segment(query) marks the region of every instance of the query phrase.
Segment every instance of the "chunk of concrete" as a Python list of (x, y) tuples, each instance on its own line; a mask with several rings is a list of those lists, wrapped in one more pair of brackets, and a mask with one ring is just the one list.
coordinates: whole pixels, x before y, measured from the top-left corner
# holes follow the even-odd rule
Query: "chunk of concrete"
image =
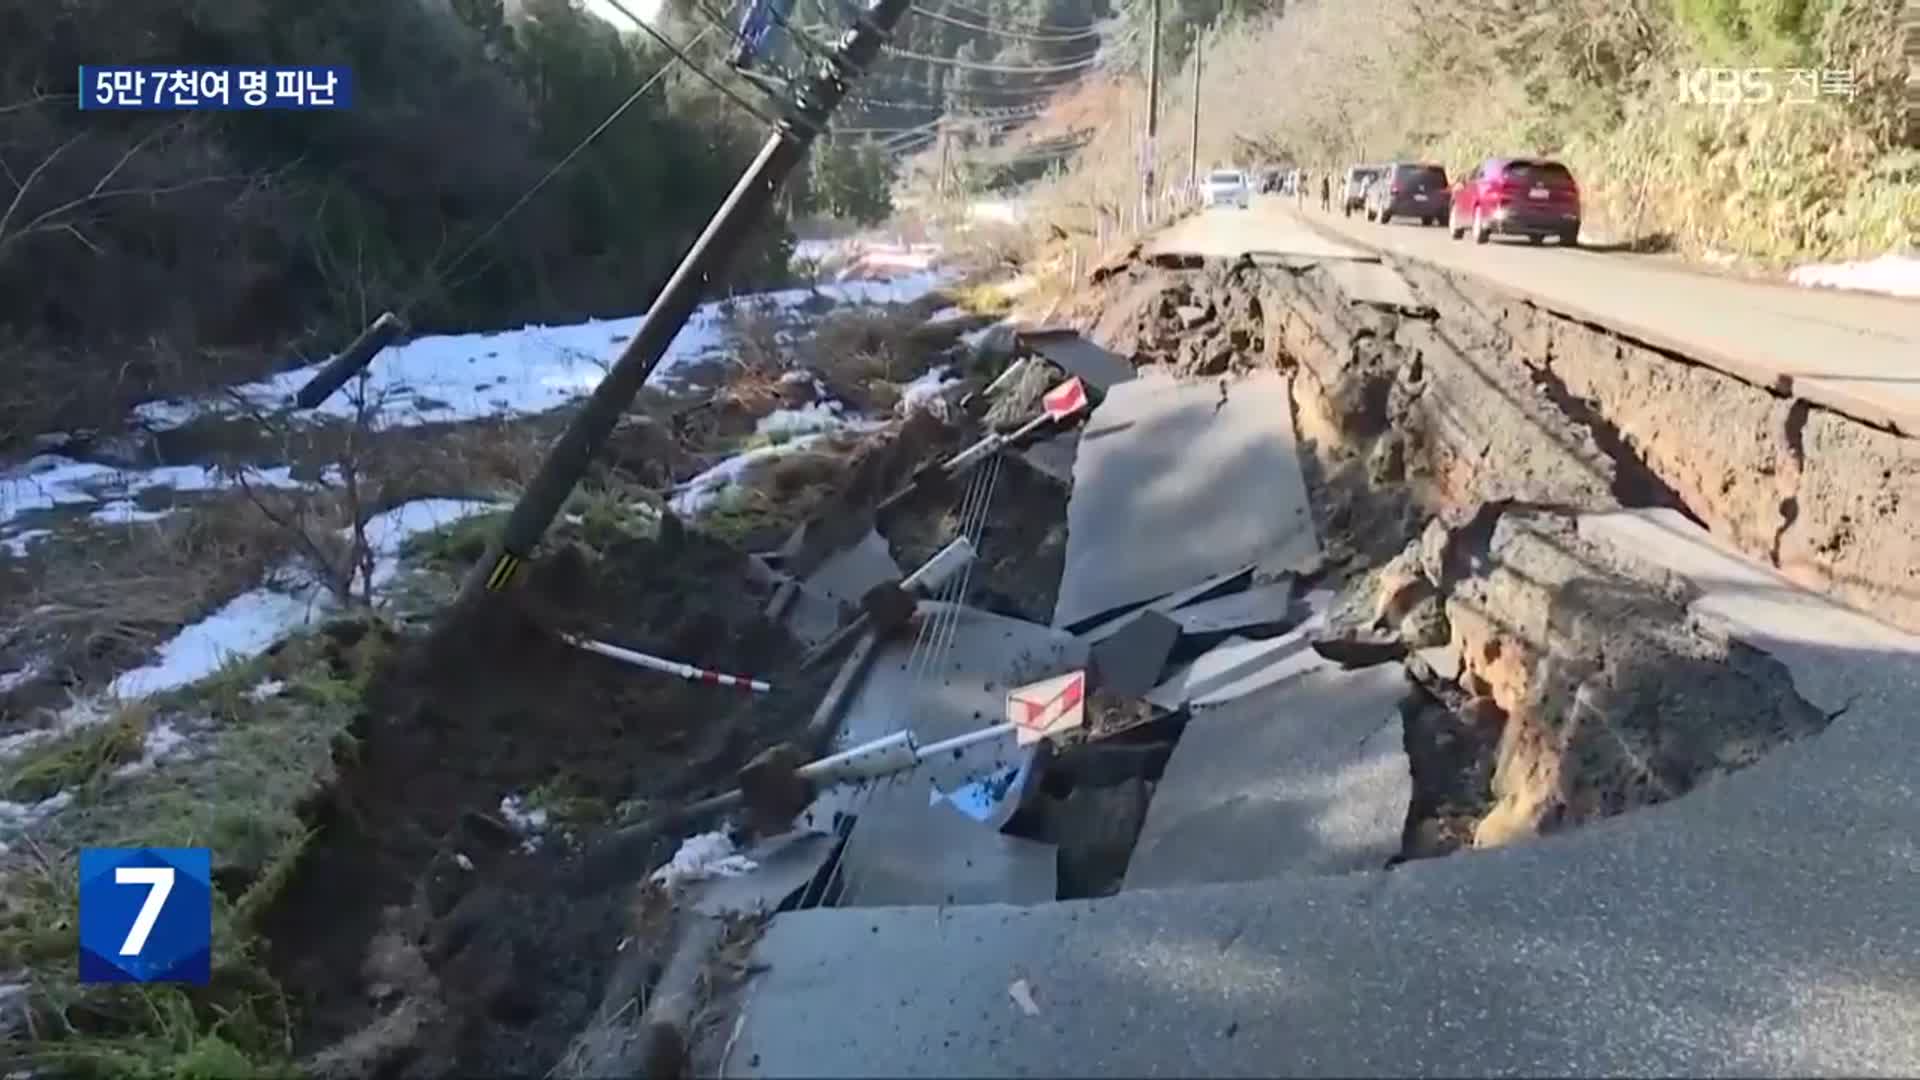
[(1282, 626), (1292, 618), (1293, 582), (1289, 579), (1229, 594), (1172, 611), (1172, 618), (1177, 622), (1182, 633), (1195, 636), (1233, 631), (1251, 633)]
[(1333, 596), (1326, 590), (1317, 590), (1306, 597), (1307, 616), (1296, 628), (1271, 639), (1251, 640), (1236, 634), (1202, 655), (1145, 695), (1146, 702), (1165, 710), (1221, 704), (1334, 664), (1311, 649), (1312, 640), (1322, 631)]
[(845, 864), (840, 872), (844, 885), (836, 906), (865, 907), (999, 903), (1030, 904), (1053, 900), (1057, 892), (1054, 846), (1001, 833), (969, 819), (944, 801), (929, 806), (922, 788), (909, 782), (881, 790), (862, 812), (842, 857)]
[(1196, 713), (1175, 749), (1156, 790), (1126, 875), (1126, 889), (1251, 880), (1303, 874), (1332, 875), (1382, 868), (1399, 850), (1411, 792), (1411, 774), (1404, 750), (1399, 708), (1414, 690), (1401, 667), (1394, 666), (1345, 671), (1323, 669), (1284, 686), (1271, 687), (1228, 704)]
[(1089, 666), (1094, 684), (1106, 692), (1125, 697), (1145, 696), (1158, 682), (1167, 660), (1182, 633), (1181, 624), (1162, 612), (1147, 607), (1125, 617), (1123, 626), (1090, 647)]
[(1167, 375), (1142, 376), (1114, 387), (1093, 413), (1081, 435), (1068, 511), (1068, 545), (1053, 621), (1057, 627), (1078, 627), (1103, 614), (1159, 597), (1251, 562), (1271, 573), (1310, 571), (1319, 565), (1322, 551), (1311, 515), (1293, 432), (1288, 380), (1275, 371), (1259, 371), (1237, 379), (1179, 380)]
[(1067, 329), (1038, 329), (1021, 332), (1019, 336), (1020, 343), (1072, 375), (1081, 378), (1090, 388), (1103, 392), (1137, 377), (1133, 365), (1124, 358), (1081, 336), (1078, 331)]
[[(1162, 612), (1174, 612), (1184, 607), (1210, 598), (1227, 595), (1251, 582), (1255, 568), (1251, 563), (1215, 576), (1198, 584), (1166, 595), (1150, 602), (1147, 606)], [(1124, 628), (1129, 612), (1099, 622), (1080, 632), (1081, 641), (1091, 645)]]
[[(1036, 747), (1018, 747), (1012, 737), (990, 741), (926, 762), (863, 793), (843, 787), (824, 793), (802, 820), (814, 828), (828, 828), (839, 813), (858, 816), (842, 858), (842, 876), (857, 886), (843, 904), (1034, 902), (1054, 897), (1054, 858), (1052, 848), (1000, 834), (992, 825), (960, 812), (948, 799), (934, 796), (1015, 766), (1031, 779)], [(1086, 666), (1087, 646), (1063, 631), (958, 605), (929, 601), (920, 604), (921, 618), (951, 620), (938, 639), (947, 645), (932, 653), (907, 639), (886, 644), (847, 704), (841, 746), (855, 745), (909, 727), (923, 745), (1004, 723), (1008, 688)], [(985, 817), (998, 825), (1024, 792), (1024, 784), (1002, 793), (1004, 802)]]

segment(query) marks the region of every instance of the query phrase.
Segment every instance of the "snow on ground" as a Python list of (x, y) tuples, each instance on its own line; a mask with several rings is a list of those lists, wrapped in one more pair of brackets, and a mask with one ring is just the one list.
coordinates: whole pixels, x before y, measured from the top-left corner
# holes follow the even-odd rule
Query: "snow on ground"
[(523, 838), (521, 847), (524, 852), (531, 853), (539, 848), (549, 821), (548, 812), (543, 808), (529, 806), (528, 801), (518, 794), (510, 794), (502, 798), (499, 807), (501, 816), (508, 825)]
[(729, 491), (735, 487), (751, 467), (809, 447), (824, 437), (825, 432), (796, 436), (784, 442), (754, 448), (723, 460), (679, 486), (670, 500), (670, 506), (675, 514), (683, 518), (693, 518), (710, 509)]
[(671, 890), (684, 883), (723, 877), (738, 877), (759, 868), (754, 860), (739, 852), (731, 838), (722, 830), (688, 837), (677, 850), (671, 861), (654, 872), (650, 880)]
[[(375, 427), (392, 428), (539, 414), (567, 404), (593, 391), (639, 327), (642, 316), (554, 327), (530, 326), (515, 331), (427, 336), (383, 350), (369, 366), (365, 394)], [(923, 268), (876, 280), (777, 291), (702, 305), (680, 332), (647, 381), (660, 387), (680, 380), (683, 369), (724, 349), (729, 306), (755, 305), (789, 312), (817, 298), (848, 304), (907, 303), (938, 287), (941, 277)], [(232, 408), (225, 398), (147, 402), (135, 409), (136, 418), (151, 430), (168, 430)], [(322, 360), (231, 391), (256, 409), (286, 408), (297, 391), (325, 365)], [(356, 415), (354, 384), (337, 392), (313, 413), (348, 420)]]
[(4, 548), (13, 556), (17, 558), (25, 557), (33, 544), (53, 535), (50, 529), (28, 529), (10, 533), (0, 538), (0, 548)]
[(192, 756), (193, 745), (191, 736), (166, 719), (159, 719), (152, 723), (143, 735), (142, 753), (139, 759), (116, 767), (112, 774), (114, 778), (120, 779), (146, 772), (163, 762)]
[(815, 401), (803, 407), (777, 409), (758, 420), (755, 433), (777, 439), (784, 439), (799, 435), (843, 429), (849, 424), (844, 405), (838, 401)]
[(202, 620), (188, 626), (160, 647), (154, 662), (122, 673), (107, 687), (110, 696), (131, 700), (179, 688), (212, 674), (230, 661), (259, 655), (288, 632), (308, 623), (322, 606), (319, 597), (308, 592), (288, 593), (264, 586), (240, 594)]
[[(229, 490), (236, 486), (231, 476), (204, 466), (173, 466), (134, 470), (86, 462), (54, 454), (42, 454), (12, 468), (0, 471), (0, 535), (19, 517), (32, 512), (72, 506), (95, 506), (91, 517), (102, 523), (126, 523), (164, 518), (166, 511), (139, 510), (136, 502), (144, 493), (166, 491), (189, 493)], [(306, 486), (294, 479), (286, 466), (246, 470), (246, 483), (256, 488), (297, 489)]]
[(1804, 265), (1792, 270), (1788, 277), (1794, 284), (1811, 287), (1825, 287), (1875, 292), (1904, 297), (1920, 297), (1920, 255), (1890, 254), (1872, 260), (1837, 263)]
[(945, 419), (948, 407), (944, 393), (955, 384), (961, 381), (960, 375), (951, 366), (940, 366), (932, 369), (902, 388), (901, 395), (897, 408), (901, 415), (907, 415), (917, 410), (932, 412), (935, 416)]
[[(207, 617), (182, 629), (158, 649), (154, 662), (119, 674), (108, 687), (109, 696), (125, 700), (137, 699), (186, 686), (215, 673), (225, 664), (259, 655), (288, 634), (331, 613), (334, 601), (303, 573), (289, 572), (278, 582), (270, 582), (236, 596)], [(401, 549), (408, 538), (497, 508), (495, 503), (471, 500), (423, 499), (404, 504), (369, 519), (365, 530), (374, 561), (372, 580), (376, 595), (399, 572)]]
[(377, 596), (400, 571), (402, 550), (407, 541), (416, 535), (446, 527), (467, 518), (505, 508), (501, 504), (489, 501), (445, 498), (428, 498), (411, 501), (374, 516), (368, 520), (364, 530), (368, 546), (375, 558), (371, 584)]

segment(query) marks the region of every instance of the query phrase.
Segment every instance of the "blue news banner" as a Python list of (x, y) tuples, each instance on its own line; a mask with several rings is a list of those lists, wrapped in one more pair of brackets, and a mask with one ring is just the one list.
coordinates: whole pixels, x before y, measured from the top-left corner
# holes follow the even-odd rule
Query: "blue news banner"
[(81, 850), (79, 866), (79, 974), (81, 983), (176, 982), (204, 985), (209, 981), (212, 923), (211, 856), (207, 848), (89, 848)]
[(79, 78), (79, 105), (82, 110), (163, 111), (300, 110), (343, 109), (351, 106), (353, 85), (349, 67), (147, 67), (81, 66)]

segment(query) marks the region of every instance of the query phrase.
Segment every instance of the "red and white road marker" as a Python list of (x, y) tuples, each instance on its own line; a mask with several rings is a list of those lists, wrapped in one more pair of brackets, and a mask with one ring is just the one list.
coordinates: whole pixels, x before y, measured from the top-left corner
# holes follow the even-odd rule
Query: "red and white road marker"
[(1008, 692), (1007, 714), (1009, 722), (1015, 726), (1017, 743), (1022, 746), (1083, 726), (1085, 719), (1086, 672), (1082, 670), (1016, 688)]

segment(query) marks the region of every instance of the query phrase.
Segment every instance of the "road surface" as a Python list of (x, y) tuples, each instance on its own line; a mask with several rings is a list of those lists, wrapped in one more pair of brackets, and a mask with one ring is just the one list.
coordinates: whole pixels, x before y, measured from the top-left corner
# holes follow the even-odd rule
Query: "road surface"
[(1732, 553), (1669, 510), (1583, 516), (1582, 533), (1689, 579), (1701, 592), (1690, 608), (1787, 665), (1800, 692), (1819, 709), (1844, 712), (1827, 731), (1668, 803), (1531, 843), (1407, 864), (1393, 871), (1128, 891), (1101, 899), (1026, 906), (979, 905), (810, 910), (779, 915), (754, 950), (759, 964), (723, 1076), (1271, 1076), (1916, 1075), (1920, 1067), (1920, 900), (1912, 702), (1920, 687), (1920, 638), (1875, 625)]
[(1268, 196), (1246, 211), (1210, 210), (1162, 233), (1149, 250), (1230, 257), (1245, 253), (1349, 258), (1372, 250), (1469, 273), (1556, 313), (1592, 322), (1709, 365), (1737, 377), (1907, 435), (1920, 435), (1920, 301), (1726, 279), (1659, 265), (1633, 255), (1532, 246), (1519, 238), (1497, 238), (1487, 246), (1450, 238), (1447, 230), (1399, 222), (1384, 226), (1309, 210), (1301, 214), (1286, 200)]

